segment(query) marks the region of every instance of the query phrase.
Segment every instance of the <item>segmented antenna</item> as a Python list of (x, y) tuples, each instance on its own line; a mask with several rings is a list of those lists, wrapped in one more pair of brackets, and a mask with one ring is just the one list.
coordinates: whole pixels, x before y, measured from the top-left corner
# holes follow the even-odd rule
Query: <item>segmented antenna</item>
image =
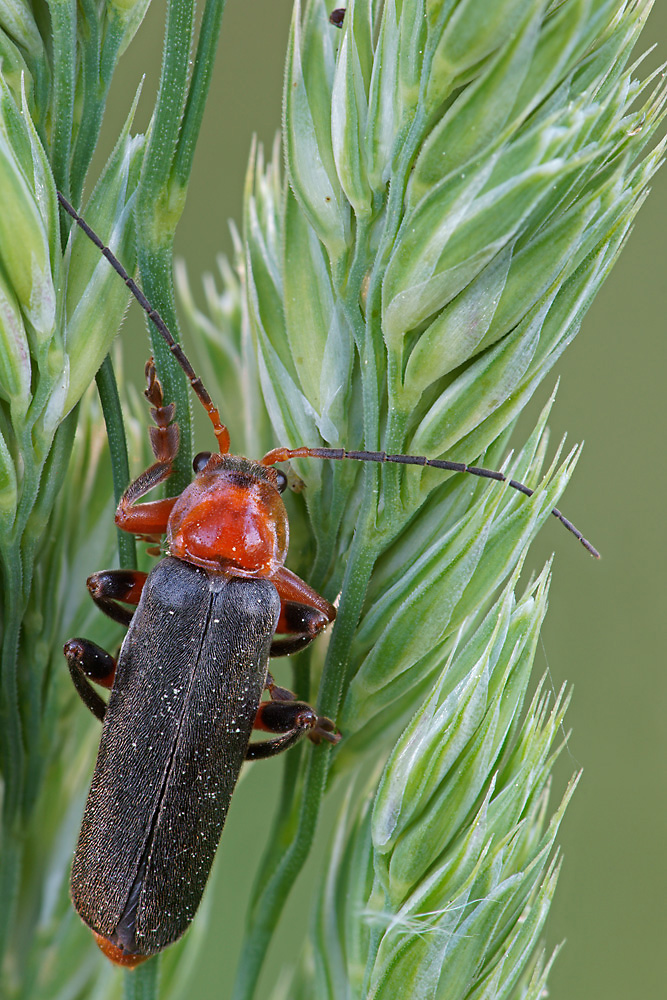
[[(219, 443), (220, 454), (229, 453), (230, 443), (229, 433), (201, 380), (197, 375), (179, 344), (175, 341), (164, 320), (154, 308), (111, 250), (106, 246), (62, 194), (58, 191), (58, 199), (64, 209), (97, 247), (121, 278), (153, 323), (188, 378), (195, 392), (207, 411)], [(509, 479), (501, 472), (451, 461), (408, 455), (390, 455), (384, 452), (350, 451), (339, 449), (299, 447), (295, 449), (279, 448), (272, 450), (263, 457), (260, 464), (268, 466), (295, 458), (304, 457), (335, 460), (351, 460), (381, 463), (393, 463), (435, 468), (508, 483), (510, 487), (528, 497), (533, 496), (534, 490), (515, 480)], [(551, 512), (581, 543), (592, 556), (600, 558), (599, 552), (558, 508), (553, 508)]]
[(57, 194), (60, 204), (87, 236), (97, 247), (123, 281), (155, 326), (189, 380), (194, 391), (206, 410), (213, 425), (221, 454), (229, 453), (230, 446), (230, 438), (228, 430), (221, 420), (219, 412), (213, 403), (206, 389), (180, 345), (174, 339), (167, 325), (157, 310), (153, 307), (137, 284), (114, 254), (76, 211), (63, 195), (58, 190)]
[[(509, 479), (501, 472), (447, 460), (429, 459), (424, 456), (402, 455), (391, 455), (384, 452), (356, 451), (347, 451), (342, 449), (312, 448), (303, 447), (295, 449), (276, 448), (262, 458), (261, 464), (270, 465), (301, 457), (337, 460), (346, 459), (369, 462), (413, 465), (469, 474), (479, 477), (508, 483), (510, 487), (530, 498), (535, 491), (517, 480)], [(582, 534), (570, 520), (566, 518), (558, 508), (553, 508), (551, 512), (582, 544), (587, 551), (596, 558), (600, 558), (600, 553)]]

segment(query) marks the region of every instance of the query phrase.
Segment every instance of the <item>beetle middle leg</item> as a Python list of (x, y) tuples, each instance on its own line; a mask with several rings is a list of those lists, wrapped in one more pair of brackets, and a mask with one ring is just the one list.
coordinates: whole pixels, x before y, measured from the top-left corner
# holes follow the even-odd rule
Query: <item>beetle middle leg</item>
[[(84, 703), (101, 722), (106, 711), (106, 703), (90, 684), (88, 677), (109, 690), (113, 683), (117, 662), (111, 655), (91, 641), (77, 637), (67, 641), (64, 646), (64, 652), (75, 688)], [(119, 601), (137, 606), (148, 574), (140, 571), (116, 569), (101, 571), (90, 576), (87, 581), (88, 589), (96, 605), (113, 620), (127, 626), (132, 619), (133, 611), (122, 606)]]

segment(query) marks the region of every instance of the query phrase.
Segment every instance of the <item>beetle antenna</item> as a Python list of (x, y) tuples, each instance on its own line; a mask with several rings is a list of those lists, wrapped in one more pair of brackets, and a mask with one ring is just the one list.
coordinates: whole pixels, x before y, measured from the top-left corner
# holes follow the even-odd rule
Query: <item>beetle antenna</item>
[[(514, 479), (509, 479), (501, 472), (458, 462), (408, 455), (390, 455), (384, 452), (358, 451), (347, 451), (343, 449), (313, 448), (302, 447), (297, 449), (278, 448), (271, 451), (261, 459), (261, 465), (270, 465), (302, 457), (338, 460), (350, 459), (364, 462), (391, 463), (423, 466), (459, 473), (466, 473), (479, 477), (508, 483), (509, 486), (528, 497), (534, 495), (534, 490)], [(582, 534), (570, 520), (566, 518), (558, 508), (553, 508), (551, 512), (582, 544), (589, 553), (596, 558), (600, 558), (599, 552)]]
[[(57, 195), (60, 204), (100, 251), (123, 281), (156, 328), (189, 380), (192, 387), (208, 414), (218, 441), (220, 454), (228, 454), (230, 446), (229, 433), (200, 378), (196, 373), (180, 345), (174, 339), (166, 323), (112, 251), (102, 241), (62, 194), (58, 190)], [(389, 455), (385, 452), (349, 451), (342, 449), (314, 448), (302, 447), (296, 449), (278, 448), (271, 451), (262, 458), (260, 464), (268, 466), (302, 457), (337, 460), (354, 460), (368, 462), (415, 465), (466, 474), (507, 483), (512, 488), (528, 497), (534, 495), (534, 490), (513, 479), (508, 479), (502, 472), (456, 462), (409, 455)], [(599, 552), (558, 508), (553, 508), (551, 512), (581, 543), (592, 556), (600, 558)]]
[(230, 437), (227, 427), (223, 424), (218, 410), (213, 403), (201, 379), (197, 374), (180, 345), (174, 338), (165, 322), (157, 310), (150, 303), (139, 286), (129, 274), (115, 255), (103, 242), (61, 193), (57, 190), (57, 196), (60, 204), (87, 236), (92, 241), (123, 281), (156, 328), (187, 377), (195, 393), (205, 408), (212, 423), (221, 454), (228, 454), (230, 447)]

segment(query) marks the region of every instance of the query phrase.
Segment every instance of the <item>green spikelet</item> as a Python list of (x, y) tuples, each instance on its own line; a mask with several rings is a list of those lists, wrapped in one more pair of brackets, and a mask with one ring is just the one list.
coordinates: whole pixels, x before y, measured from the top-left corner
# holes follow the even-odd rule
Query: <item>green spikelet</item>
[(663, 155), (664, 141), (651, 145), (665, 112), (665, 83), (660, 74), (638, 80), (631, 54), (652, 4), (614, 0), (410, 2), (351, 0), (340, 31), (329, 23), (329, 4), (307, 0), (295, 3), (285, 76), (283, 146), (266, 164), (259, 149), (252, 156), (246, 189), (242, 278), (265, 404), (280, 444), (382, 449), (502, 468), (537, 491), (529, 502), (509, 489), (425, 470), (294, 463), (303, 481), (313, 547), (297, 554), (294, 566), (332, 600), (339, 594), (338, 617), (323, 664), (315, 652), (312, 665), (322, 713), (336, 715), (345, 739), (332, 756), (312, 755), (287, 768), (280, 815), (257, 884), (234, 998), (250, 1000), (263, 953), (291, 885), (309, 850), (323, 793), (331, 776), (356, 769), (365, 775), (389, 755), (383, 776), (348, 804), (319, 904), (317, 930), (289, 997), (538, 997), (551, 964), (536, 948), (558, 873), (551, 849), (566, 800), (549, 820), (546, 788), (564, 705), (561, 697), (548, 717), (542, 694), (522, 706), (546, 602), (545, 575), (517, 597), (517, 578), (528, 544), (562, 494), (579, 453), (576, 449), (544, 473), (548, 403), (529, 441), (512, 458), (507, 450), (514, 422), (574, 336), (621, 248)]

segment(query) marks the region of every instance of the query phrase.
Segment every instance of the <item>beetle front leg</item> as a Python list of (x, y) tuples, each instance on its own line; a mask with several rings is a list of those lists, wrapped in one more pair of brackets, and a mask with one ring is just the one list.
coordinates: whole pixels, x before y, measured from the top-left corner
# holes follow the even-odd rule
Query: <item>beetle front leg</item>
[(302, 649), (315, 639), (336, 617), (336, 609), (324, 598), (288, 569), (282, 567), (272, 579), (281, 599), (281, 611), (276, 631), (278, 636), (285, 635), (290, 637), (273, 639), (270, 649), (270, 656), (282, 656), (292, 654)]
[(66, 642), (63, 649), (75, 688), (83, 702), (99, 720), (103, 721), (106, 710), (106, 703), (98, 694), (86, 678), (91, 678), (97, 683), (108, 688), (112, 686), (116, 668), (116, 661), (105, 650), (88, 640), (74, 637)]
[(151, 405), (151, 414), (156, 425), (149, 429), (151, 444), (156, 462), (128, 486), (119, 502), (115, 517), (115, 524), (123, 530), (142, 536), (156, 536), (166, 532), (168, 519), (177, 497), (140, 504), (138, 500), (169, 477), (173, 470), (173, 463), (178, 453), (179, 443), (179, 425), (173, 422), (175, 411), (175, 404), (164, 405), (163, 391), (157, 376), (152, 357), (145, 366), (147, 385), (145, 395)]

